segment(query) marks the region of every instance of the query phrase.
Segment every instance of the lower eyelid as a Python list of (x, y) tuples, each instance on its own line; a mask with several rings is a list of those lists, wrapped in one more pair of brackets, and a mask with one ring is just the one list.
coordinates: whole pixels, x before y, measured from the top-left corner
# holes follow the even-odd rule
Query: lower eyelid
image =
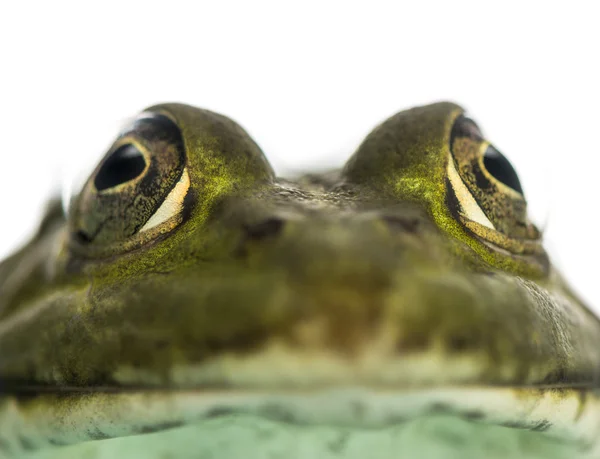
[(146, 231), (163, 223), (179, 213), (183, 210), (183, 203), (190, 186), (190, 181), (188, 172), (186, 167), (183, 171), (179, 180), (164, 200), (158, 209), (143, 226), (139, 231), (140, 232)]
[(493, 230), (496, 229), (479, 206), (472, 195), (467, 188), (460, 177), (456, 169), (453, 158), (449, 155), (447, 170), (448, 176), (450, 183), (463, 212), (467, 218)]

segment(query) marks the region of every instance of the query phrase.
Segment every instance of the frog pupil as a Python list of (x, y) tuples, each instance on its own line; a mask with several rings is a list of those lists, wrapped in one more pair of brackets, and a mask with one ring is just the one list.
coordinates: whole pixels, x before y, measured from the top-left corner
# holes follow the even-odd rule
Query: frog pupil
[(488, 172), (498, 180), (507, 186), (520, 193), (523, 194), (523, 192), (518, 176), (516, 172), (508, 160), (496, 149), (490, 145), (485, 152), (483, 159), (484, 165)]
[(118, 148), (104, 163), (95, 177), (94, 184), (98, 191), (102, 191), (127, 182), (137, 177), (144, 171), (146, 164), (145, 158), (139, 150), (132, 144), (127, 144)]

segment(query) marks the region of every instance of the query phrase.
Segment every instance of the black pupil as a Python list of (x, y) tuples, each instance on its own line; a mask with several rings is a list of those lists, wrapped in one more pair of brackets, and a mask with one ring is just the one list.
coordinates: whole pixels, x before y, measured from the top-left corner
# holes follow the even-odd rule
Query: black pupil
[(518, 176), (516, 172), (510, 163), (500, 152), (490, 145), (487, 149), (483, 157), (484, 165), (488, 172), (498, 180), (507, 186), (520, 193), (524, 194)]
[(104, 163), (96, 175), (94, 182), (95, 187), (99, 191), (105, 190), (127, 182), (137, 177), (144, 171), (146, 164), (145, 158), (139, 150), (132, 144), (126, 144), (117, 149)]

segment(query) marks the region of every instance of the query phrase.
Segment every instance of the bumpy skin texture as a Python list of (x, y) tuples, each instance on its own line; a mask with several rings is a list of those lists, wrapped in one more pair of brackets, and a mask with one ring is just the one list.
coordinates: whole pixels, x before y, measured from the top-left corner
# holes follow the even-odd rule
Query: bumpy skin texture
[[(295, 387), (295, 381), (265, 374), (249, 382), (222, 371), (203, 372), (203, 367), (226, 355), (249, 360), (275, 345), (288, 355), (323, 355), (357, 368), (365, 358), (382, 363), (380, 369), (357, 370), (352, 383), (396, 388), (416, 385), (463, 384), (556, 387), (597, 387), (600, 367), (600, 323), (570, 291), (547, 259), (536, 231), (527, 230), (533, 239), (517, 239), (497, 231), (473, 229), (448, 179), (448, 161), (453, 161), (450, 132), (462, 109), (448, 102), (403, 111), (376, 127), (340, 171), (306, 175), (292, 181), (277, 178), (259, 148), (236, 123), (220, 115), (181, 104), (166, 104), (147, 109), (171, 119), (181, 132), (190, 184), (180, 213), (159, 226), (127, 238), (105, 232), (102, 241), (82, 241), (76, 236), (87, 215), (89, 198), (76, 198), (66, 219), (54, 202), (33, 241), (0, 265), (0, 379), (4, 393), (135, 387)], [(473, 364), (468, 371), (419, 375), (386, 373), (386, 368), (408, 356), (434, 352), (446, 360), (469, 359)], [(306, 385), (340, 384), (348, 374), (316, 374)], [(174, 368), (197, 367), (197, 379), (179, 378)], [(495, 222), (506, 213), (496, 208)], [(503, 201), (489, 198), (486, 207)], [(304, 361), (306, 373), (311, 373), (310, 361)]]

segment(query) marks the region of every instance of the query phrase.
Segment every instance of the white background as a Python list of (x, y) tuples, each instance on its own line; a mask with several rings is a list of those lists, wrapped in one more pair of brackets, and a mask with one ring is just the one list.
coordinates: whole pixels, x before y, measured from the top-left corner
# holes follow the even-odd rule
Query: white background
[(262, 147), (279, 173), (306, 168), (340, 166), (375, 123), (401, 109), (438, 100), (452, 100), (465, 106), (489, 138), (512, 161), (521, 176), (534, 219), (546, 229), (547, 246), (557, 264), (583, 296), (600, 312), (600, 294), (596, 278), (600, 256), (597, 237), (600, 95), (599, 49), (600, 28), (593, 2), (499, 2), (492, 8), (488, 2), (432, 1), (396, 2), (197, 2), (98, 2), (95, 8), (88, 2), (3, 2), (0, 7), (0, 258), (20, 244), (34, 229), (45, 199), (75, 172), (86, 174), (126, 119), (150, 104), (177, 100), (221, 112), (239, 121)]

